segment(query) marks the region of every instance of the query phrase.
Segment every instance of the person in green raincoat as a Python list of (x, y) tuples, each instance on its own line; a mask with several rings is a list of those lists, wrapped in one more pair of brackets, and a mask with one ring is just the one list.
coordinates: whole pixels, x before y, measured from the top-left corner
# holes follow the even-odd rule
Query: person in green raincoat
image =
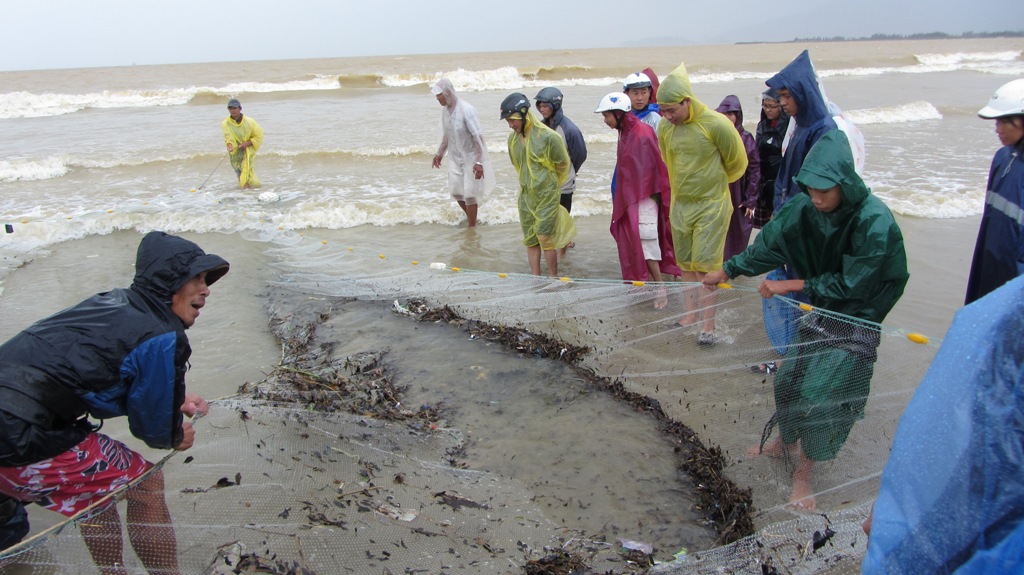
[[(733, 209), (728, 185), (744, 175), (748, 162), (745, 145), (732, 122), (694, 97), (685, 65), (681, 64), (660, 83), (657, 95), (661, 114), (666, 121), (659, 122), (657, 132), (660, 149), (669, 174), (671, 189), (670, 218), (676, 258), (684, 282), (701, 282), (707, 273), (721, 269), (726, 237)], [(704, 309), (702, 330), (697, 343), (710, 346), (715, 343), (715, 295), (705, 290), (690, 290), (685, 299), (687, 312), (679, 322), (683, 326), (698, 323), (697, 310)]]
[(263, 136), (263, 131), (256, 121), (249, 117), (242, 114), (242, 109), (239, 100), (232, 98), (228, 103), (229, 116), (223, 120), (221, 127), (232, 166), (238, 176), (240, 187), (245, 189), (259, 187), (260, 183), (254, 172), (253, 167), (256, 153), (262, 144)]
[[(844, 132), (836, 129), (827, 133), (812, 147), (795, 179), (801, 191), (781, 208), (746, 250), (725, 262), (722, 270), (707, 274), (704, 281), (710, 288), (737, 276), (757, 276), (789, 262), (800, 279), (763, 281), (758, 290), (765, 299), (794, 291), (806, 293), (816, 310), (799, 319), (796, 338), (774, 379), (775, 414), (766, 427), (763, 443), (750, 449), (747, 455), (796, 455), (791, 503), (806, 510), (815, 508), (812, 483), (812, 462), (832, 460), (845, 441), (855, 421), (863, 417), (880, 338), (879, 325), (901, 296), (909, 278), (903, 235), (888, 207), (873, 194), (856, 172), (849, 142)], [(776, 422), (781, 436), (767, 447), (763, 445)]]
[(530, 100), (522, 93), (512, 93), (502, 102), (500, 118), (506, 120), (511, 130), (507, 142), (510, 159), (519, 176), (519, 189), (518, 206), (521, 226), (531, 271), (535, 275), (541, 275), (541, 255), (543, 255), (549, 275), (557, 276), (558, 250), (568, 245), (576, 236), (576, 229), (570, 214), (560, 203), (561, 189), (570, 176), (570, 158), (563, 138), (536, 118), (529, 110)]

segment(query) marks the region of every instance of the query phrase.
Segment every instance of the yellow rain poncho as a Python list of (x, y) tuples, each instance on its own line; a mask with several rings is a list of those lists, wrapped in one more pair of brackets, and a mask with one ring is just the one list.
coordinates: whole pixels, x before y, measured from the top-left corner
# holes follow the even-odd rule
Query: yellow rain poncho
[[(222, 123), (222, 130), (225, 142), (232, 145), (235, 151), (233, 153), (229, 153), (231, 164), (238, 176), (240, 187), (260, 187), (260, 182), (254, 172), (254, 162), (256, 153), (262, 144), (263, 136), (263, 130), (252, 118), (243, 115), (241, 123), (236, 123), (229, 115)], [(252, 146), (239, 150), (239, 144), (252, 140)]]
[(662, 105), (676, 104), (690, 99), (689, 117), (679, 126), (667, 121), (659, 122), (657, 132), (660, 149), (669, 173), (672, 194), (671, 199), (670, 218), (677, 263), (682, 270), (704, 273), (721, 269), (726, 236), (733, 208), (728, 185), (744, 175), (748, 163), (744, 144), (734, 125), (723, 115), (709, 108), (694, 97), (685, 65), (681, 65), (664, 79), (657, 92), (657, 100)]
[(576, 234), (576, 229), (570, 214), (560, 203), (561, 189), (569, 177), (571, 162), (565, 143), (561, 136), (537, 120), (532, 113), (527, 113), (524, 122), (523, 136), (513, 131), (508, 135), (508, 150), (511, 161), (518, 173), (520, 192), (518, 202), (519, 215), (524, 238), (523, 243), (526, 247), (538, 246), (545, 251), (563, 248), (573, 240)]

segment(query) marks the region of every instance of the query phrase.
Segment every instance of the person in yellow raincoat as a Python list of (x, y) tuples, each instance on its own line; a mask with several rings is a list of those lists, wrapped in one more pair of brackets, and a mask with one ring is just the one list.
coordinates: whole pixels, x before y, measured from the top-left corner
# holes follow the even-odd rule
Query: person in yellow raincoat
[(223, 120), (221, 127), (232, 166), (239, 179), (239, 186), (245, 189), (259, 187), (260, 183), (254, 172), (253, 167), (256, 153), (262, 144), (263, 136), (263, 131), (256, 121), (249, 117), (242, 114), (242, 109), (239, 100), (232, 98), (228, 103), (229, 116)]
[(541, 275), (540, 259), (543, 254), (549, 276), (558, 276), (558, 250), (568, 245), (576, 236), (576, 229), (570, 214), (560, 203), (561, 189), (568, 179), (570, 172), (570, 157), (562, 137), (539, 121), (529, 110), (530, 101), (523, 93), (513, 93), (502, 102), (500, 118), (507, 121), (511, 130), (507, 142), (510, 159), (519, 176), (518, 210), (531, 272), (535, 275)]
[[(734, 125), (723, 115), (711, 109), (694, 97), (685, 65), (681, 64), (659, 84), (657, 98), (664, 121), (658, 124), (657, 135), (663, 159), (668, 169), (671, 188), (670, 219), (677, 263), (682, 271), (684, 282), (702, 282), (706, 273), (722, 269), (724, 246), (733, 208), (728, 185), (745, 174), (748, 162), (744, 144)], [(703, 323), (698, 343), (702, 345), (715, 344), (715, 294), (704, 287), (690, 289), (685, 298), (686, 312), (678, 324), (684, 326), (696, 324), (703, 308)]]

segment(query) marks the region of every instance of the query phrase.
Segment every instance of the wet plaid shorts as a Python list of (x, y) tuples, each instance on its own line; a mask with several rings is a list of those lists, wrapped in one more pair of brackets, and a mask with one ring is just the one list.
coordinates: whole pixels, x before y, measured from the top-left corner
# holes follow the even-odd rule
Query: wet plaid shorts
[(71, 517), (106, 495), (139, 477), (151, 468), (152, 464), (120, 442), (100, 433), (91, 433), (79, 444), (67, 451), (52, 458), (19, 467), (0, 467), (0, 492), (25, 502), (35, 502), (43, 507)]

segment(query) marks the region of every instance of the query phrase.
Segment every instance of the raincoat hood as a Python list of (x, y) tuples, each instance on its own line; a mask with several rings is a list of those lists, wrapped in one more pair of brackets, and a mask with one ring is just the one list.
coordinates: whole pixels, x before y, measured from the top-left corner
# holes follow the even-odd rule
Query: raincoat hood
[(553, 106), (553, 112), (550, 118), (546, 119), (542, 118), (542, 122), (549, 127), (553, 129), (557, 129), (564, 121), (564, 115), (562, 111), (560, 106), (556, 108)]
[(663, 105), (677, 104), (688, 98), (691, 100), (689, 118), (683, 123), (691, 123), (708, 109), (706, 105), (694, 97), (689, 77), (684, 63), (682, 63), (662, 81), (657, 91), (657, 101)]
[(807, 188), (826, 190), (838, 185), (841, 190), (843, 201), (837, 212), (855, 211), (871, 192), (856, 171), (848, 137), (840, 130), (832, 130), (820, 138), (811, 149), (795, 179), (804, 194), (809, 194)]
[(160, 301), (169, 302), (174, 294), (188, 281), (203, 272), (207, 272), (206, 285), (210, 286), (229, 271), (229, 263), (219, 256), (205, 253), (198, 245), (185, 239), (154, 230), (145, 236), (138, 247), (136, 263), (136, 271), (131, 290), (156, 297)]
[(730, 112), (737, 114), (737, 119), (735, 123), (738, 129), (742, 127), (743, 121), (743, 113), (740, 101), (738, 97), (734, 95), (727, 95), (715, 111), (723, 114)]
[(658, 77), (649, 66), (642, 71), (648, 77), (652, 84), (651, 89), (651, 94), (649, 104), (658, 104), (657, 94), (660, 84)]
[[(774, 101), (778, 105), (780, 101), (780, 97), (777, 90), (770, 88), (762, 93), (761, 103), (763, 103), (766, 99)], [(779, 117), (776, 122), (776, 125), (786, 126), (789, 120), (789, 116), (782, 110), (780, 104)], [(768, 117), (762, 105), (760, 112), (760, 122), (764, 123), (771, 122)], [(783, 133), (786, 131), (783, 128)]]
[(784, 88), (788, 90), (796, 102), (798, 110), (795, 118), (798, 126), (808, 126), (817, 121), (831, 115), (819, 84), (817, 76), (807, 50), (804, 50), (800, 55), (773, 77), (766, 81), (767, 86), (777, 91)]
[(440, 78), (431, 89), (431, 92), (435, 95), (441, 94), (445, 97), (446, 103), (446, 107), (449, 111), (454, 110), (458, 100), (453, 84), (448, 78)]

